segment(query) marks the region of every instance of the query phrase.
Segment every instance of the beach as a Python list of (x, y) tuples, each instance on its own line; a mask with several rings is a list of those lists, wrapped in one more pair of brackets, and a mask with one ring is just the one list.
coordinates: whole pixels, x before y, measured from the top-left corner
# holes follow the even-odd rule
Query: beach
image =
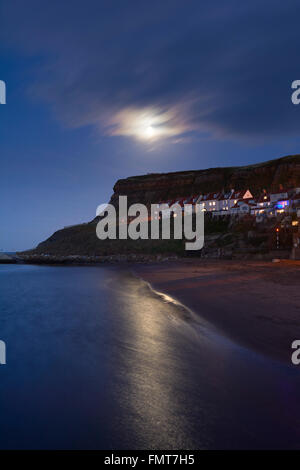
[(167, 294), (175, 298), (207, 320), (223, 334), (225, 334), (236, 342), (285, 362), (291, 363), (291, 343), (296, 339), (300, 339), (300, 262), (285, 261), (275, 262), (241, 261), (213, 261), (190, 260), (178, 262), (136, 266), (134, 270), (137, 274), (150, 283), (156, 290)]
[[(7, 346), (7, 364), (1, 367), (0, 414), (1, 449), (279, 449), (298, 449), (300, 436), (299, 369), (290, 362), (290, 339), (298, 336), (298, 322), (295, 328), (298, 295), (295, 267), (258, 264), (240, 266), (234, 263), (183, 261), (175, 263), (168, 261), (162, 263), (90, 266), (66, 266), (17, 264), (0, 266), (0, 295), (1, 299), (0, 336)], [(287, 285), (285, 300), (288, 316), (284, 316), (279, 298)], [(267, 313), (263, 314), (271, 305), (274, 314)], [(279, 282), (272, 278), (278, 270)], [(257, 342), (250, 345), (252, 334)], [(174, 298), (191, 308), (180, 305)], [(296, 293), (291, 301), (293, 288)]]

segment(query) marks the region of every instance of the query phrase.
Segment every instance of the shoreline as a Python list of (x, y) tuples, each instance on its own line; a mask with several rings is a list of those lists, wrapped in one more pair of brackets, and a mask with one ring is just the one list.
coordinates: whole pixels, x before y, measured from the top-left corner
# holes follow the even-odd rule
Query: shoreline
[(280, 361), (291, 364), (291, 343), (296, 339), (300, 339), (300, 294), (299, 290), (300, 276), (300, 263), (287, 261), (277, 263), (255, 262), (245, 262), (241, 264), (234, 261), (188, 261), (188, 262), (145, 265), (136, 265), (133, 269), (134, 273), (151, 284), (154, 289), (170, 296), (184, 305), (208, 322), (222, 334), (241, 345)]
[(291, 365), (292, 343), (295, 339), (300, 339), (300, 261), (288, 260), (277, 260), (276, 264), (269, 261), (195, 259), (153, 256), (134, 257), (130, 259), (126, 256), (116, 259), (109, 255), (105, 260), (91, 262), (78, 256), (66, 257), (63, 262), (43, 256), (42, 262), (31, 259), (27, 261), (22, 260), (20, 264), (59, 266), (69, 266), (100, 267), (109, 266), (129, 270), (148, 283), (155, 290), (172, 297), (209, 323), (221, 334), (241, 345)]
[(64, 256), (58, 255), (39, 254), (31, 255), (16, 254), (15, 256), (10, 258), (16, 263), (21, 264), (32, 264), (55, 265), (65, 265), (94, 266), (92, 265), (98, 266), (110, 264), (115, 265), (120, 262), (123, 265), (130, 263), (149, 263), (171, 261), (180, 261), (179, 256), (169, 255), (139, 255), (135, 254), (90, 256), (86, 255), (68, 255)]

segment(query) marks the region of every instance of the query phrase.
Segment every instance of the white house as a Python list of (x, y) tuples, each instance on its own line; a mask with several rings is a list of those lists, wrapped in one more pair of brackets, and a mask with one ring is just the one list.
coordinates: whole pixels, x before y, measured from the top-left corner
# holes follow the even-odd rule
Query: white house
[(254, 206), (251, 210), (252, 215), (257, 215), (270, 214), (271, 211), (273, 207), (274, 203), (271, 202), (269, 193), (263, 192), (256, 202), (256, 206)]
[(253, 196), (249, 189), (245, 190), (239, 191), (232, 191), (232, 193), (230, 197), (230, 208), (234, 207), (238, 201), (239, 200), (248, 200), (253, 199)]
[(231, 197), (234, 192), (234, 190), (229, 190), (231, 191), (221, 193), (219, 200), (218, 208), (219, 214), (217, 215), (221, 215), (225, 213), (230, 209), (231, 205), (230, 200), (231, 202)]
[(203, 210), (207, 211), (208, 212), (214, 212), (218, 210), (218, 205), (220, 193), (216, 192), (217, 193), (212, 193), (206, 194), (201, 196), (197, 201), (198, 204), (203, 204)]
[(214, 215), (225, 215), (226, 213), (230, 213), (232, 208), (236, 205), (238, 201), (243, 200), (249, 200), (253, 198), (252, 194), (250, 190), (236, 191), (232, 189), (231, 191), (225, 192), (219, 194), (218, 207), (218, 212)]
[(237, 200), (235, 205), (230, 209), (230, 214), (232, 215), (236, 215), (241, 216), (252, 213), (251, 212), (251, 208), (252, 210), (256, 205), (255, 201), (253, 199), (249, 198), (250, 199), (241, 199)]
[(290, 206), (290, 201), (287, 197), (286, 199), (281, 199), (277, 201), (274, 205), (274, 210), (276, 215), (278, 215), (289, 212)]
[(278, 189), (280, 190), (271, 193), (270, 196), (270, 202), (276, 202), (280, 200), (284, 200), (288, 199), (289, 195), (288, 194), (288, 190), (284, 189)]

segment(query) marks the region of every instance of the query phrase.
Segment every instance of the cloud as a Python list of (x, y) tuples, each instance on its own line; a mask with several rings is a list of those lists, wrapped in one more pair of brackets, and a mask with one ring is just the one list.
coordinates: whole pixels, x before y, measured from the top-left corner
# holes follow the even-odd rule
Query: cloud
[(60, 120), (68, 126), (77, 127), (89, 125), (96, 126), (101, 133), (150, 139), (163, 138), (184, 138), (185, 133), (193, 132), (218, 138), (241, 138), (252, 139), (299, 134), (300, 109), (291, 104), (291, 82), (300, 78), (300, 66), (297, 62), (299, 38), (298, 15), (300, 8), (294, 1), (255, 0), (248, 4), (238, 1), (161, 0), (102, 1), (42, 2), (35, 0), (11, 0), (4, 3), (2, 14), (5, 18), (3, 37), (6, 42), (33, 58), (35, 79), (31, 89), (32, 94), (49, 103)]

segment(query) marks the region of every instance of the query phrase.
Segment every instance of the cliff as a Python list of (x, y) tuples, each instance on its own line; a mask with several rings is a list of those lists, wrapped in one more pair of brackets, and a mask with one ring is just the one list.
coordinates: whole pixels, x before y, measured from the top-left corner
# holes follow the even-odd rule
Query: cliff
[(118, 195), (127, 195), (129, 203), (137, 202), (148, 203), (155, 203), (160, 201), (178, 198), (201, 193), (205, 193), (235, 188), (236, 190), (250, 188), (254, 196), (257, 195), (264, 189), (268, 191), (277, 190), (281, 184), (285, 187), (293, 187), (300, 186), (300, 155), (293, 155), (262, 163), (248, 166), (234, 167), (214, 168), (203, 170), (186, 171), (162, 174), (151, 174), (140, 176), (135, 176), (124, 179), (118, 180), (114, 187), (114, 193), (111, 199), (111, 203), (116, 204), (118, 200)]
[[(117, 206), (119, 195), (127, 195), (129, 204), (139, 202), (146, 204), (202, 193), (231, 189), (242, 189), (249, 188), (254, 195), (258, 195), (263, 188), (269, 191), (276, 190), (282, 185), (287, 188), (300, 186), (300, 155), (293, 155), (262, 163), (248, 166), (236, 167), (215, 168), (203, 170), (186, 171), (162, 174), (149, 174), (141, 176), (135, 176), (117, 181), (114, 187), (114, 192), (110, 201)], [(134, 253), (144, 254), (173, 253), (180, 255), (184, 254), (183, 242), (179, 240), (149, 240), (125, 241), (111, 240), (101, 241), (96, 237), (95, 226), (97, 218), (89, 223), (63, 229), (56, 232), (44, 242), (40, 243), (36, 249), (26, 252), (27, 256), (46, 254), (54, 255), (107, 256), (121, 254), (127, 255)], [(206, 232), (213, 233), (215, 228), (206, 224)], [(226, 227), (220, 227), (219, 232), (226, 231)]]

